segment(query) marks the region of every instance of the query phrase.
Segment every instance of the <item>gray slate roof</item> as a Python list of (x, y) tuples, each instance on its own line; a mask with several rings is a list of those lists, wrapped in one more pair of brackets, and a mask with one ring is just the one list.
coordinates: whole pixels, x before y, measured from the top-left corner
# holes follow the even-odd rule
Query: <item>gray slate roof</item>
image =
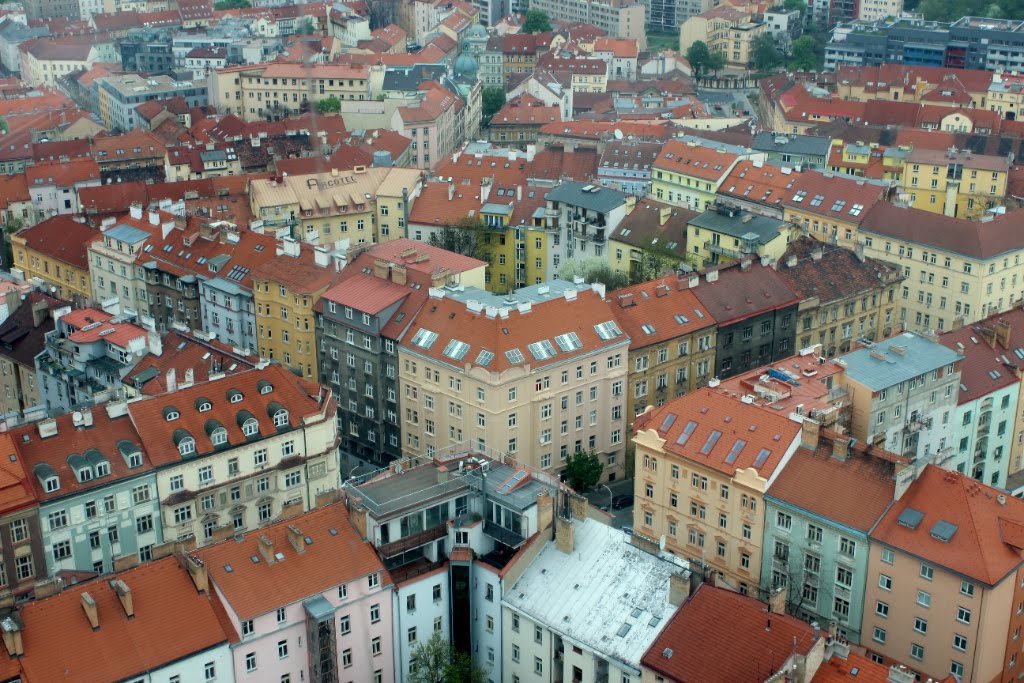
[[(577, 182), (564, 182), (547, 193), (546, 198), (551, 201), (561, 202), (593, 210), (602, 213), (606, 213), (626, 203), (628, 197), (626, 193), (592, 184)], [(596, 191), (584, 191), (584, 187), (596, 189)]]
[(827, 137), (787, 134), (781, 134), (770, 132), (762, 132), (755, 135), (752, 148), (759, 151), (784, 153), (802, 155), (827, 157), (831, 146), (831, 139)]
[(874, 391), (878, 391), (930, 372), (963, 359), (963, 356), (939, 343), (914, 332), (905, 332), (875, 344), (870, 348), (861, 348), (836, 358), (845, 363), (847, 376)]

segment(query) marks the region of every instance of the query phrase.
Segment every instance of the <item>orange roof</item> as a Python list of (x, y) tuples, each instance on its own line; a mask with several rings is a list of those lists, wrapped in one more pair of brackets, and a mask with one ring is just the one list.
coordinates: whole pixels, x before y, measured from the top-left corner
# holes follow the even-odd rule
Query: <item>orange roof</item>
[[(1024, 523), (1024, 500), (1006, 495), (1000, 490), (982, 484), (959, 473), (944, 470), (929, 464), (895, 505), (888, 512), (870, 536), (871, 540), (890, 546), (953, 572), (969, 577), (989, 586), (994, 586), (1016, 570), (1021, 565), (1024, 540), (1021, 534), (1005, 532)], [(954, 532), (948, 542), (938, 539), (934, 533), (940, 520), (952, 525)], [(910, 516), (920, 518), (915, 526), (907, 523)], [(904, 514), (908, 510), (916, 511), (920, 515)]]
[(147, 335), (146, 331), (142, 328), (130, 323), (110, 322), (111, 316), (103, 311), (97, 309), (88, 308), (76, 310), (61, 319), (78, 329), (70, 333), (69, 338), (72, 342), (86, 344), (102, 340), (113, 345), (126, 348), (131, 341)]
[(87, 248), (90, 242), (100, 234), (93, 226), (73, 220), (70, 216), (57, 215), (16, 233), (18, 237), (24, 239), (27, 248), (70, 265), (81, 270), (89, 270)]
[(93, 308), (83, 308), (74, 310), (61, 317), (61, 321), (69, 326), (79, 329), (89, 325), (106, 322), (112, 319), (112, 315), (104, 311)]
[(95, 152), (95, 157), (99, 163), (158, 156), (162, 158), (165, 154), (166, 148), (163, 142), (153, 133), (140, 129), (135, 129), (123, 135), (115, 136), (105, 136), (94, 138), (93, 145)]
[[(431, 298), (403, 336), (402, 347), (412, 352), (460, 369), (470, 365), (498, 373), (513, 368), (529, 368), (534, 370), (604, 350), (626, 342), (628, 338), (620, 333), (603, 340), (596, 327), (615, 320), (610, 305), (594, 290), (579, 290), (572, 301), (557, 293), (551, 294), (549, 299), (533, 303), (527, 310), (510, 305), (506, 315), (490, 312), (484, 307), (477, 311), (470, 308), (471, 303), (448, 298)], [(454, 341), (468, 345), (461, 359), (453, 359), (444, 353)], [(428, 347), (412, 342), (420, 330), (435, 333), (436, 337)], [(558, 343), (556, 337), (575, 332), (579, 343), (567, 350)], [(547, 353), (539, 356), (529, 350), (528, 345), (545, 341), (550, 345)], [(494, 355), (487, 361), (485, 351)]]
[[(60, 489), (49, 494), (43, 486), (39, 476), (31, 476), (31, 486), (40, 501), (46, 501), (109, 485), (113, 481), (136, 476), (152, 469), (152, 464), (141, 447), (140, 438), (128, 416), (112, 418), (103, 407), (92, 408), (92, 425), (88, 427), (76, 427), (71, 413), (55, 417), (56, 436), (40, 438), (37, 424), (29, 424), (15, 428), (10, 432), (25, 468), (34, 473), (36, 467), (48, 468), (60, 478)], [(110, 475), (80, 482), (69, 462), (70, 456), (86, 454), (90, 449), (97, 449), (110, 465)], [(130, 469), (125, 458), (131, 452), (141, 452), (142, 466)]]
[(30, 475), (26, 472), (24, 462), (17, 457), (18, 451), (12, 433), (0, 433), (0, 513), (6, 514), (34, 504), (39, 500), (33, 492)]
[[(251, 369), (257, 364), (258, 358), (235, 353), (230, 346), (216, 340), (206, 340), (173, 330), (162, 338), (163, 352), (159, 356), (147, 354), (122, 381), (126, 384), (133, 385), (143, 394), (156, 395), (167, 392), (167, 372), (174, 368), (178, 382), (184, 381), (186, 369), (193, 369), (195, 382), (206, 382), (211, 374), (223, 373), (229, 375)], [(147, 381), (139, 376), (152, 374), (152, 368), (158, 373)]]
[(861, 223), (874, 205), (884, 198), (887, 191), (886, 186), (848, 177), (838, 176), (832, 173), (809, 170), (798, 174), (792, 187), (783, 198), (783, 205), (790, 209), (822, 215), (832, 219), (845, 221), (856, 224)]
[[(380, 583), (382, 590), (391, 584), (391, 578), (371, 545), (361, 539), (350, 524), (348, 513), (343, 503), (338, 503), (247, 533), (242, 541), (229, 539), (195, 552), (208, 568), (210, 578), (240, 621), (245, 621), (336, 587), (379, 572), (382, 576)], [(283, 554), (284, 558), (269, 564), (259, 555), (257, 539), (264, 536), (271, 541), (274, 552)], [(300, 554), (287, 539), (289, 526), (295, 526), (308, 540)], [(259, 562), (253, 562), (251, 557), (259, 557)]]
[(739, 158), (738, 156), (721, 150), (679, 140), (669, 140), (663, 147), (654, 165), (657, 168), (706, 180), (718, 181), (728, 174), (732, 166)]
[(875, 662), (864, 656), (858, 654), (850, 649), (844, 657), (834, 654), (822, 663), (810, 683), (891, 683), (889, 676), (890, 671), (889, 667)]
[(612, 311), (621, 328), (631, 339), (630, 350), (640, 349), (655, 344), (659, 344), (715, 325), (714, 319), (708, 315), (700, 301), (687, 289), (680, 290), (672, 285), (675, 278), (670, 278), (668, 283), (658, 279), (610, 292), (608, 299), (613, 303)]
[[(397, 238), (373, 246), (367, 251), (376, 259), (383, 259), (404, 265), (407, 270), (427, 274), (432, 274), (443, 268), (455, 273), (462, 273), (488, 264), (484, 261), (436, 247), (408, 238)], [(409, 252), (415, 249), (415, 255)]]
[(339, 279), (340, 275), (331, 262), (326, 266), (316, 265), (313, 246), (306, 243), (300, 243), (300, 256), (296, 257), (280, 255), (257, 266), (252, 273), (253, 280), (260, 281), (264, 280), (285, 285), (294, 293), (303, 294), (312, 294), (330, 285)]
[(440, 225), (456, 223), (460, 220), (477, 215), (483, 203), (480, 198), (480, 185), (455, 185), (453, 193), (449, 196), (449, 184), (445, 182), (428, 182), (423, 185), (420, 195), (414, 203), (409, 215), (409, 222), (413, 224)]
[(541, 125), (562, 121), (561, 108), (557, 105), (549, 106), (542, 104), (541, 100), (529, 94), (524, 94), (505, 104), (492, 118), (491, 125)]
[(694, 594), (683, 603), (641, 659), (641, 664), (669, 680), (690, 683), (717, 681), (760, 681), (769, 679), (795, 651), (803, 655), (809, 654), (819, 636), (810, 624), (786, 614), (769, 613), (766, 605), (751, 597), (702, 583)]
[(630, 38), (620, 38), (598, 37), (594, 44), (594, 52), (611, 52), (615, 58), (638, 58), (639, 50), (636, 39)]
[[(188, 573), (175, 557), (166, 557), (113, 575), (67, 587), (57, 595), (25, 604), (22, 609), (24, 656), (18, 660), (28, 681), (79, 681), (124, 680), (146, 675), (152, 670), (227, 642), (228, 637), (216, 612), (217, 606), (208, 595), (198, 593)], [(135, 616), (129, 620), (111, 583), (112, 578), (122, 580), (131, 590)], [(100, 628), (93, 630), (82, 607), (82, 596), (87, 592), (96, 603)]]
[(792, 189), (796, 173), (784, 174), (779, 166), (757, 163), (752, 161), (742, 160), (737, 163), (720, 185), (718, 193), (724, 196), (772, 207), (778, 206), (788, 196), (787, 192)]
[[(318, 400), (324, 396), (310, 395), (302, 381), (288, 370), (276, 364), (260, 370), (253, 370), (198, 384), (171, 393), (145, 399), (128, 405), (134, 425), (146, 427), (140, 434), (146, 451), (156, 466), (172, 465), (182, 461), (175, 439), (188, 434), (196, 441), (196, 453), (201, 457), (215, 451), (208, 428), (214, 421), (228, 430), (228, 443), (234, 446), (252, 440), (242, 433), (240, 415), (249, 413), (258, 420), (261, 435), (269, 435), (298, 427), (305, 418), (323, 415), (330, 402)], [(271, 404), (280, 404), (289, 414), (289, 427), (274, 428), (272, 418)], [(230, 404), (229, 393), (241, 392), (245, 402)], [(168, 421), (163, 414), (170, 407), (179, 413), (179, 418)], [(200, 398), (212, 403), (212, 408), (204, 413), (199, 411)], [(269, 393), (261, 393), (262, 381), (272, 385)]]
[(100, 171), (97, 162), (91, 158), (84, 158), (64, 161), (44, 162), (26, 168), (24, 172), (31, 188), (42, 185), (55, 185), (59, 187), (68, 187), (84, 181), (100, 181)]
[(800, 425), (770, 409), (742, 402), (738, 397), (731, 397), (705, 387), (642, 414), (634, 422), (634, 431), (657, 429), (657, 436), (664, 440), (663, 451), (717, 470), (731, 476), (738, 470), (752, 467), (765, 479), (771, 479), (786, 453), (798, 438), (801, 430)]

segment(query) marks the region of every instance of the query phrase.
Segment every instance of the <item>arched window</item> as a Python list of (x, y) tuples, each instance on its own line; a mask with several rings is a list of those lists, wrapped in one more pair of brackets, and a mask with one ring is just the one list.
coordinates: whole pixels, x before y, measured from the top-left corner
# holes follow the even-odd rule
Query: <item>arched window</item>
[(180, 413), (176, 409), (168, 407), (164, 409), (164, 416), (167, 422), (172, 421), (179, 419)]
[(289, 421), (288, 410), (280, 409), (274, 413), (273, 420), (275, 427), (280, 427), (287, 426)]
[(213, 431), (211, 435), (211, 440), (214, 446), (220, 446), (226, 444), (228, 441), (227, 429), (220, 427)]
[(256, 436), (259, 432), (259, 428), (258, 421), (254, 418), (249, 418), (243, 423), (242, 428), (243, 434), (246, 436)]
[(178, 442), (178, 448), (180, 455), (185, 456), (195, 453), (196, 448), (194, 439), (191, 437), (187, 437)]
[(210, 411), (212, 409), (212, 405), (209, 401), (201, 400), (197, 405), (198, 411), (202, 413)]

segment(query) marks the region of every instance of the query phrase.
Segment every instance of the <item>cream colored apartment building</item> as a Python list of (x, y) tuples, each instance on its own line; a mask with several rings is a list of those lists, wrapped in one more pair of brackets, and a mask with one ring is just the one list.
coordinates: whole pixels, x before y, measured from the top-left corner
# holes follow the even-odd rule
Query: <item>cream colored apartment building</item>
[(334, 401), (329, 390), (303, 381), (281, 365), (270, 366), (186, 387), (128, 405), (128, 411), (149, 456), (158, 467), (157, 483), (165, 539), (193, 537), (199, 546), (228, 535), (265, 525), (287, 509), (305, 511), (313, 508), (318, 495), (336, 488), (338, 480), (337, 432)]
[(770, 409), (742, 401), (739, 396), (724, 393), (715, 387), (703, 388), (648, 411), (637, 418), (633, 425), (635, 452), (634, 528), (637, 532), (654, 539), (664, 538), (666, 549), (691, 561), (691, 569), (715, 574), (716, 584), (759, 597), (765, 493), (800, 445), (801, 425)]
[(1011, 308), (1024, 297), (1024, 217), (1014, 212), (998, 216), (989, 222), (968, 221), (880, 202), (869, 211), (860, 227), (860, 236), (865, 256), (894, 264), (903, 269), (904, 280), (899, 293), (899, 320), (912, 330), (946, 330), (973, 323), (993, 313)]
[(1009, 168), (1009, 161), (1005, 157), (975, 154), (968, 151), (959, 151), (954, 149), (945, 151), (924, 149), (913, 149), (906, 160), (900, 183), (900, 192), (912, 207), (933, 213), (962, 218), (981, 218), (989, 208), (1002, 205), (1006, 194)]
[(460, 443), (486, 453), (488, 448), (503, 451), (525, 465), (553, 473), (560, 471), (569, 455), (579, 451), (595, 451), (604, 466), (602, 482), (623, 478), (626, 442), (625, 391), (629, 338), (618, 325), (600, 287), (555, 280), (548, 284), (521, 288), (513, 295), (496, 295), (478, 288), (457, 286), (430, 290), (430, 297), (400, 340), (398, 362), (404, 450), (413, 455), (428, 455)]
[(235, 114), (250, 122), (269, 118), (278, 120), (303, 112), (306, 102), (314, 103), (333, 96), (341, 100), (358, 101), (373, 100), (375, 95), (371, 86), (371, 68), (363, 65), (282, 63), (277, 62), (225, 68), (211, 72), (208, 81), (210, 103), (224, 114)]
[(404, 236), (410, 204), (421, 191), (423, 173), (417, 169), (357, 166), (352, 170), (334, 170), (322, 173), (258, 179), (251, 182), (249, 194), (251, 211), (265, 231), (315, 244), (327, 244), (347, 240), (351, 246), (367, 243), (378, 243)]

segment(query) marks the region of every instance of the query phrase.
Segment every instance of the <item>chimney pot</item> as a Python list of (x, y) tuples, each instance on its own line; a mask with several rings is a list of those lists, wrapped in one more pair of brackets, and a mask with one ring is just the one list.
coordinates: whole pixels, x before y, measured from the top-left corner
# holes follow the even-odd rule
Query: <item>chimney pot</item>
[(287, 530), (287, 536), (290, 543), (296, 552), (300, 554), (304, 552), (305, 540), (301, 531), (294, 525), (288, 525)]
[(275, 560), (272, 541), (265, 535), (261, 535), (258, 539), (258, 549), (259, 553), (267, 564), (273, 564)]
[(127, 617), (131, 620), (135, 616), (134, 612), (133, 599), (131, 590), (123, 580), (117, 579), (111, 582), (111, 585), (119, 599)]
[(83, 592), (81, 595), (81, 603), (83, 610), (85, 613), (93, 630), (98, 630), (99, 626), (98, 613), (98, 607), (96, 601), (88, 592)]

